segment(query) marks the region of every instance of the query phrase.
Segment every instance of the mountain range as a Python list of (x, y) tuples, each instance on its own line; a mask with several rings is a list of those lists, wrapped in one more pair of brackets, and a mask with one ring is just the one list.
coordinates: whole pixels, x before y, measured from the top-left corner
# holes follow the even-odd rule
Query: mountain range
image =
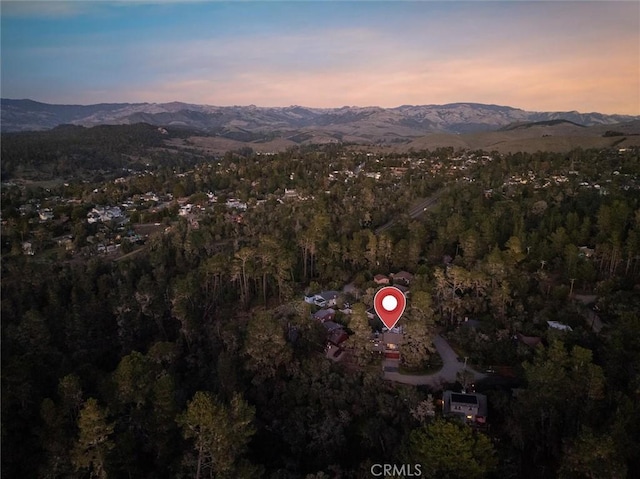
[[(10, 132), (46, 130), (65, 124), (89, 127), (100, 125), (121, 125), (145, 123), (160, 127), (189, 130), (194, 145), (210, 152), (224, 151), (250, 146), (258, 151), (280, 151), (292, 146), (304, 144), (345, 143), (386, 147), (401, 151), (411, 149), (430, 149), (442, 146), (492, 149), (508, 151), (566, 150), (577, 147), (604, 147), (624, 141), (623, 147), (640, 142), (640, 116), (569, 112), (533, 112), (506, 106), (471, 103), (414, 106), (406, 105), (393, 108), (348, 106), (337, 108), (230, 106), (223, 107), (182, 103), (108, 103), (89, 105), (56, 105), (27, 100), (1, 99), (1, 132)], [(611, 131), (625, 138), (610, 138)]]
[(92, 126), (103, 124), (130, 124), (143, 122), (159, 126), (180, 126), (206, 133), (232, 137), (249, 134), (285, 136), (289, 133), (324, 132), (349, 138), (373, 141), (380, 137), (388, 139), (417, 137), (429, 133), (465, 133), (496, 130), (515, 123), (539, 122), (563, 119), (585, 126), (614, 124), (640, 119), (640, 116), (609, 115), (597, 113), (561, 112), (532, 112), (506, 106), (466, 103), (416, 106), (406, 105), (393, 108), (347, 106), (340, 108), (311, 108), (299, 106), (279, 107), (235, 106), (222, 107), (175, 102), (167, 103), (106, 103), (90, 105), (56, 105), (27, 100), (1, 99), (1, 127), (3, 132), (51, 129), (61, 124)]

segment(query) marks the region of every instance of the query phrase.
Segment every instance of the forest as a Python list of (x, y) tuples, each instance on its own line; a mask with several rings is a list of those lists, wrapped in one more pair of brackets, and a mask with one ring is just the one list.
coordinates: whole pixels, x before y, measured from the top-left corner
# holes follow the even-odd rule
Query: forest
[[(83, 180), (48, 188), (14, 183), (2, 187), (2, 470), (5, 477), (371, 478), (374, 464), (421, 464), (421, 477), (474, 478), (625, 478), (640, 468), (640, 167), (639, 150), (575, 150), (568, 154), (471, 152), (451, 148), (383, 156), (340, 145), (304, 147), (264, 156), (247, 149), (216, 157), (191, 150), (167, 152), (153, 130), (137, 127), (147, 141), (86, 148), (82, 155), (40, 142), (41, 153), (28, 161), (54, 175), (106, 157), (104, 181)], [(404, 270), (414, 274), (404, 322), (407, 331), (406, 368), (426, 368), (434, 359), (432, 337), (441, 332), (477, 367), (501, 365), (511, 373), (492, 375), (475, 387), (489, 399), (489, 426), (480, 430), (442, 416), (439, 407), (442, 391), (390, 382), (381, 377), (380, 358), (368, 350), (369, 337), (380, 326), (365, 316), (376, 288), (374, 276)], [(66, 253), (26, 255), (19, 246), (29, 237), (54, 251), (50, 238), (69, 230), (78, 249), (91, 247), (88, 238), (97, 234), (84, 215), (96, 204), (116, 204), (149, 191), (172, 195), (167, 209), (130, 212), (131, 221), (161, 222), (163, 228), (130, 254), (117, 258)], [(355, 288), (341, 299), (352, 311), (335, 319), (349, 331), (346, 362), (332, 362), (325, 357), (325, 332), (302, 297), (323, 289), (342, 290), (348, 283)], [(32, 141), (3, 141), (3, 179), (15, 181), (22, 155), (30, 155)], [(50, 206), (61, 222), (44, 223), (19, 208), (30, 201), (45, 205), (53, 197), (75, 201), (72, 206)], [(416, 200), (438, 193), (437, 205), (416, 216), (407, 213)], [(131, 154), (147, 165), (114, 183)], [(178, 214), (179, 200), (203, 207), (196, 221)], [(247, 210), (231, 212), (222, 203), (231, 197), (247, 203)], [(521, 344), (517, 335), (541, 338), (537, 348)], [(548, 328), (547, 320), (570, 325), (570, 332)], [(478, 329), (464, 328), (465, 317), (477, 320)], [(217, 196), (217, 203), (207, 202), (209, 191)], [(594, 328), (594, 314), (603, 328)]]

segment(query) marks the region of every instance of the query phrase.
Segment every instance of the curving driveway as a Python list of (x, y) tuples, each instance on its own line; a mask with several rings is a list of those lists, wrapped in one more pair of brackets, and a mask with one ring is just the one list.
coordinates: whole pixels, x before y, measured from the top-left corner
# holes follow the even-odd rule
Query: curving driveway
[[(433, 341), (438, 353), (441, 357), (443, 362), (443, 366), (441, 370), (436, 373), (425, 375), (409, 375), (398, 373), (398, 361), (386, 359), (383, 362), (383, 378), (389, 380), (405, 384), (416, 385), (427, 385), (436, 390), (443, 389), (444, 384), (449, 383), (454, 383), (457, 377), (457, 373), (465, 370), (464, 361), (459, 361), (455, 352), (447, 342), (441, 335), (436, 335)], [(478, 372), (467, 366), (466, 370), (472, 373), (476, 382), (486, 377), (486, 375)]]

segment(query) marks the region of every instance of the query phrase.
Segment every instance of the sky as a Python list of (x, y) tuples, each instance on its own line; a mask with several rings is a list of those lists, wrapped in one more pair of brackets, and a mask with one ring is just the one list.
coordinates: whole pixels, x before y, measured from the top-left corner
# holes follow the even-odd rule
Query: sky
[(0, 91), (2, 98), (27, 98), (48, 103), (81, 104), (124, 102), (182, 102), (213, 105), (302, 106), (314, 107), (427, 105), (466, 102), (506, 105), (533, 111), (576, 111), (640, 115), (640, 1), (372, 1), (214, 1), (161, 0), (136, 2), (87, 0), (30, 2), (1, 0)]

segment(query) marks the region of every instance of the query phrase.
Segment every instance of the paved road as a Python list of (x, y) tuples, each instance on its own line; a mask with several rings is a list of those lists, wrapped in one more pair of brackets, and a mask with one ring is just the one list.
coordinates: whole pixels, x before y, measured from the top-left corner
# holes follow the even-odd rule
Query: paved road
[[(443, 389), (444, 384), (449, 383), (454, 383), (457, 377), (457, 373), (465, 369), (464, 362), (458, 360), (456, 353), (442, 336), (438, 335), (434, 338), (434, 344), (443, 362), (443, 366), (441, 370), (436, 373), (427, 375), (407, 375), (397, 372), (398, 361), (385, 359), (383, 363), (383, 375), (384, 379), (412, 385), (427, 385), (436, 390)], [(474, 376), (474, 380), (478, 381), (486, 377), (486, 375), (478, 372), (467, 366), (467, 371), (471, 372)]]
[[(430, 196), (430, 197), (420, 200), (409, 209), (408, 213), (411, 218), (416, 218), (421, 215), (432, 207), (437, 204), (438, 200), (445, 190), (441, 189)], [(387, 223), (383, 225), (376, 229), (375, 233), (379, 234), (390, 228), (395, 222), (395, 220), (392, 220)]]

